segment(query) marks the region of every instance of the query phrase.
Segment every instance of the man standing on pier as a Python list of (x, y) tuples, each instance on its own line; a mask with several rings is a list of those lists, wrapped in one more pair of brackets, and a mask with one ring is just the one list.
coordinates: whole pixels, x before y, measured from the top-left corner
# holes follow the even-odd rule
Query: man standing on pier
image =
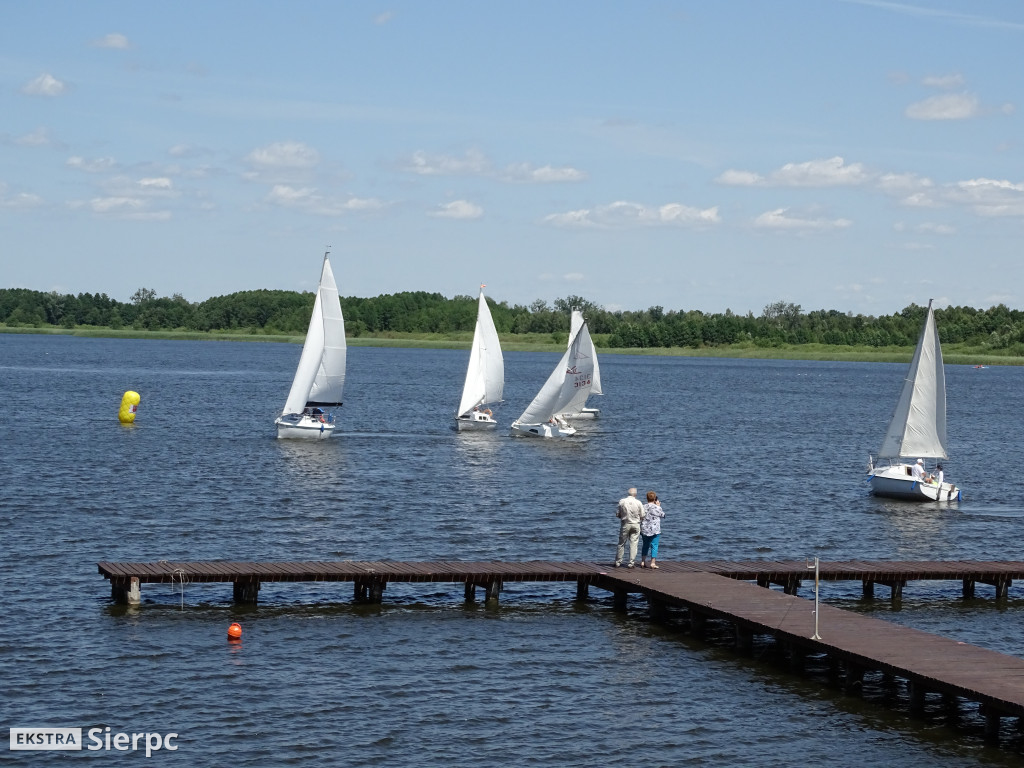
[(618, 502), (616, 516), (620, 521), (620, 528), (615, 563), (615, 567), (621, 566), (626, 542), (629, 541), (629, 556), (628, 567), (633, 568), (637, 553), (637, 548), (640, 532), (640, 523), (645, 514), (643, 504), (636, 498), (637, 490), (635, 487), (628, 490), (628, 495)]

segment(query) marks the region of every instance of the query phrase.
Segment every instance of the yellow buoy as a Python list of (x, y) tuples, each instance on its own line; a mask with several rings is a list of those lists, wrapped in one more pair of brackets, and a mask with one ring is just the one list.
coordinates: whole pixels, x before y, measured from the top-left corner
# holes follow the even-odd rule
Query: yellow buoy
[(119, 423), (126, 424), (132, 424), (135, 419), (138, 405), (141, 399), (139, 394), (134, 391), (126, 391), (122, 398), (118, 415)]

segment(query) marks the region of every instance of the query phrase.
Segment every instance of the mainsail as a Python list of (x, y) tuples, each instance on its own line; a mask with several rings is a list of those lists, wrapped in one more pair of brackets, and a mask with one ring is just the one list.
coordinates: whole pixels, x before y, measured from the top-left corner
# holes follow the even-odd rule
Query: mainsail
[(480, 404), (500, 402), (502, 398), (504, 373), (503, 358), (497, 333), (481, 286), (478, 304), (478, 311), (470, 357), (463, 391), (457, 415), (464, 415)]
[(520, 424), (540, 424), (546, 422), (556, 414), (565, 412), (567, 406), (582, 391), (585, 398), (592, 388), (595, 358), (592, 351), (593, 347), (589, 334), (584, 324), (537, 395), (517, 421)]
[(321, 277), (310, 322), (297, 369), (282, 413), (299, 413), (307, 406), (341, 406), (345, 379), (347, 350), (343, 317), (337, 288), (328, 255), (325, 254)]
[(948, 458), (946, 444), (946, 400), (942, 354), (930, 299), (924, 325), (894, 413), (879, 452), (880, 458), (911, 457)]
[(592, 379), (590, 387), (579, 388), (571, 400), (561, 412), (570, 415), (580, 412), (585, 405), (588, 397), (592, 394), (598, 395), (602, 394), (598, 360), (595, 347), (581, 312), (577, 310), (572, 310), (569, 343), (570, 347), (581, 330), (586, 330), (585, 338), (581, 340), (580, 353), (592, 359)]

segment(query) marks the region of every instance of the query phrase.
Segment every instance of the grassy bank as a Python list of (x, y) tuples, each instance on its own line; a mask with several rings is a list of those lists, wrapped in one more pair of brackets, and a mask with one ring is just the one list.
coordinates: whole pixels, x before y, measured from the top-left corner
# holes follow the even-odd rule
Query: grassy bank
[[(610, 348), (601, 345), (608, 339), (596, 333), (594, 339), (602, 355), (615, 354), (764, 359), (908, 363), (913, 353), (912, 347), (890, 347), (842, 346), (815, 344), (760, 347), (750, 342), (711, 348)], [(304, 336), (255, 333), (246, 331), (232, 332), (152, 331), (81, 326), (71, 329), (51, 327), (8, 327), (0, 324), (0, 333), (68, 335), (84, 337), (301, 343)], [(391, 333), (350, 337), (347, 344), (353, 347), (381, 347), (447, 349), (469, 349), (473, 335), (468, 332), (445, 334), (415, 333)], [(961, 343), (943, 346), (944, 361), (949, 364), (974, 365), (1024, 365), (1024, 357), (1001, 355), (990, 349), (969, 347)], [(566, 333), (549, 334), (502, 334), (501, 339), (503, 351), (531, 351), (560, 352), (565, 349)]]

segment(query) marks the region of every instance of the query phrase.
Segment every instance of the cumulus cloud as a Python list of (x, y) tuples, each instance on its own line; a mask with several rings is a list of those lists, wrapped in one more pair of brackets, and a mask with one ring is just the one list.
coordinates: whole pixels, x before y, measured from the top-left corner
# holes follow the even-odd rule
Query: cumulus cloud
[(695, 226), (719, 223), (720, 219), (717, 207), (700, 209), (677, 203), (671, 203), (656, 207), (651, 207), (627, 201), (617, 201), (607, 205), (598, 206), (592, 209), (584, 209), (547, 215), (542, 221), (555, 226), (568, 227), (599, 227), (603, 228), (649, 226)]
[(56, 144), (51, 138), (47, 129), (43, 127), (41, 127), (29, 133), (15, 138), (13, 143), (23, 146), (39, 147), (52, 146)]
[(753, 221), (756, 228), (780, 231), (792, 231), (801, 232), (834, 230), (847, 228), (853, 224), (850, 220), (841, 218), (832, 220), (817, 218), (807, 218), (791, 214), (788, 208), (781, 208), (770, 211), (764, 212)]
[(585, 180), (588, 176), (583, 172), (571, 167), (555, 167), (548, 165), (537, 168), (525, 163), (521, 163), (508, 166), (497, 174), (498, 178), (508, 181), (519, 182), (548, 183), (573, 182)]
[(808, 187), (851, 186), (864, 183), (871, 178), (861, 163), (846, 164), (842, 157), (836, 156), (828, 159), (821, 159), (800, 163), (787, 163), (766, 177), (751, 171), (730, 169), (721, 174), (717, 179), (718, 183), (734, 186), (775, 186)]
[(103, 157), (88, 159), (78, 156), (71, 156), (66, 162), (66, 166), (91, 173), (96, 173), (108, 171), (116, 166), (116, 161), (111, 157)]
[(287, 141), (274, 143), (255, 149), (246, 157), (246, 161), (256, 167), (268, 169), (305, 169), (314, 167), (319, 163), (320, 157), (316, 150), (300, 142)]
[(443, 205), (437, 210), (430, 214), (436, 217), (468, 220), (481, 218), (483, 215), (483, 209), (479, 206), (464, 200), (458, 200)]
[(478, 149), (470, 149), (462, 157), (440, 154), (429, 154), (418, 150), (407, 160), (400, 164), (402, 170), (424, 176), (460, 175), (493, 178), (507, 182), (530, 183), (550, 183), (573, 182), (585, 180), (588, 176), (583, 171), (567, 166), (559, 167), (548, 165), (538, 167), (528, 163), (517, 163), (498, 168)]
[(965, 81), (962, 75), (958, 74), (950, 74), (952, 75), (932, 76), (927, 76), (921, 81), (925, 86), (943, 89), (949, 89), (962, 87)]
[(1024, 184), (1001, 180), (979, 178), (959, 182), (948, 189), (948, 198), (953, 202), (968, 205), (980, 216), (1024, 216)]
[(273, 186), (265, 201), (269, 204), (317, 215), (334, 217), (353, 212), (377, 210), (385, 206), (380, 201), (372, 198), (333, 198), (322, 195), (313, 187), (295, 187), (283, 184), (278, 184)]
[(67, 88), (66, 84), (47, 73), (44, 73), (24, 85), (21, 89), (23, 93), (30, 95), (36, 95), (52, 97), (58, 96), (64, 92)]
[(93, 41), (92, 45), (95, 47), (113, 49), (127, 49), (131, 46), (126, 36), (118, 33), (110, 33), (101, 38)]
[(8, 194), (6, 184), (0, 182), (0, 208), (11, 209), (25, 209), (35, 207), (42, 205), (44, 201), (40, 196), (30, 193), (23, 193)]
[(396, 16), (395, 12), (391, 11), (386, 11), (375, 16), (373, 20), (375, 24), (380, 25), (386, 24), (393, 20)]
[(173, 186), (171, 179), (164, 177), (157, 178), (142, 178), (136, 183), (145, 190), (160, 191), (170, 191)]
[(957, 94), (940, 94), (909, 105), (905, 111), (905, 116), (911, 119), (922, 120), (960, 120), (976, 117), (980, 112), (980, 102), (975, 94), (963, 93)]
[(166, 210), (153, 211), (148, 209), (148, 204), (145, 199), (127, 196), (111, 196), (109, 197), (97, 197), (85, 202), (71, 202), (71, 208), (83, 208), (103, 217), (137, 220), (150, 220), (155, 221), (171, 219), (171, 212)]

